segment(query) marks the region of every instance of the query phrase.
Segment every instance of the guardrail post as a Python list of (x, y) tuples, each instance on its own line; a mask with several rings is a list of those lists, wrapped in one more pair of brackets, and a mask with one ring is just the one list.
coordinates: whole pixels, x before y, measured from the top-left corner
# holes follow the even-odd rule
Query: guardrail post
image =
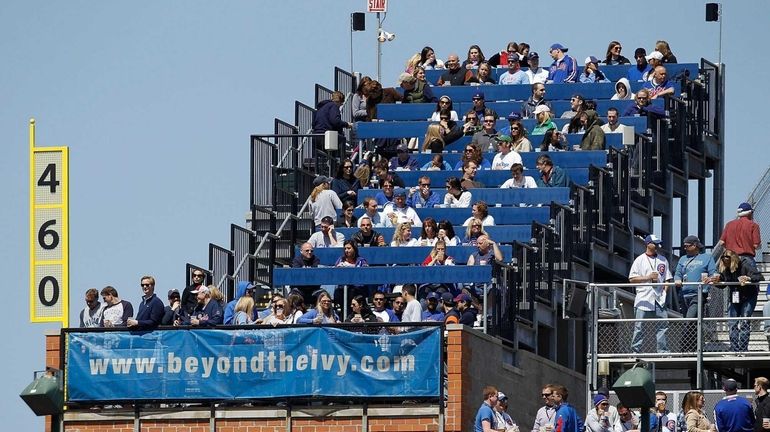
[(696, 362), (696, 371), (697, 375), (696, 380), (696, 389), (702, 389), (702, 380), (703, 358), (703, 327), (702, 329), (703, 321), (703, 294), (701, 285), (696, 285), (698, 290), (697, 299), (697, 321)]

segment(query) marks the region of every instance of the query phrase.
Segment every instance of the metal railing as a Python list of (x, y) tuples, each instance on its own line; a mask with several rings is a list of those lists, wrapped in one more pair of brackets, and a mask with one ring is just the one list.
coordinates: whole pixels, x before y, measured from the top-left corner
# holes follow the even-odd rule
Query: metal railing
[(192, 275), (193, 271), (197, 270), (202, 271), (205, 275), (204, 280), (202, 283), (206, 285), (213, 283), (212, 272), (203, 268), (206, 266), (200, 266), (189, 263), (186, 263), (185, 268), (185, 286), (189, 286), (193, 283), (192, 279)]
[[(766, 324), (767, 317), (727, 317), (730, 306), (727, 287), (739, 285), (738, 283), (720, 283), (712, 285), (707, 295), (699, 288), (695, 304), (696, 317), (677, 318), (685, 315), (685, 310), (675, 311), (667, 308), (667, 318), (654, 318), (636, 319), (634, 315), (634, 296), (630, 290), (640, 285), (668, 287), (667, 301), (670, 305), (673, 298), (679, 296), (677, 283), (633, 284), (629, 283), (611, 284), (588, 283), (588, 302), (592, 320), (590, 343), (591, 370), (595, 372), (598, 359), (658, 358), (663, 357), (691, 358), (695, 360), (698, 388), (702, 388), (704, 358), (727, 354), (743, 355), (760, 354), (765, 357), (768, 351), (764, 333), (770, 329)], [(683, 282), (681, 286), (702, 286), (701, 282)], [(633, 340), (637, 327), (642, 338)]]
[(255, 232), (249, 229), (244, 228), (231, 223), (231, 228), (230, 247), (234, 254), (234, 260), (238, 263), (244, 260), (244, 264), (237, 270), (234, 269), (233, 277), (238, 281), (254, 281), (256, 270), (256, 260), (251, 256), (251, 252), (256, 249), (257, 240), (257, 236)]
[(314, 93), (315, 97), (315, 105), (317, 106), (321, 101), (326, 100), (330, 100), (332, 96), (333, 91), (324, 86), (319, 84), (315, 84), (315, 89)]
[(225, 299), (232, 299), (234, 294), (234, 283), (235, 279), (233, 275), (237, 274), (234, 270), (234, 253), (226, 248), (210, 243), (209, 244), (209, 268), (211, 271), (213, 280), (218, 281), (217, 286), (223, 294)]

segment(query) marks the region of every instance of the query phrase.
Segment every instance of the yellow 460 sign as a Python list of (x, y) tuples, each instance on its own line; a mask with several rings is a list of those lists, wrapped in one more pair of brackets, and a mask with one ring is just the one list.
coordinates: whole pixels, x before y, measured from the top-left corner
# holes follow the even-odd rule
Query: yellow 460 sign
[(68, 326), (69, 246), (68, 147), (42, 147), (38, 148), (34, 146), (34, 121), (31, 121), (30, 128), (30, 289), (30, 321), (35, 322), (61, 322), (63, 326)]

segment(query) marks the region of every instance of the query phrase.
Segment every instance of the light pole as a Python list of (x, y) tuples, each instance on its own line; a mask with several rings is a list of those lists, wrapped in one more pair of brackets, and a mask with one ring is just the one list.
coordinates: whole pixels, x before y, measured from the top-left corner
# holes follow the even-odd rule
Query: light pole
[(383, 30), (382, 25), (384, 18), (382, 20), (381, 17), (380, 12), (376, 12), (376, 17), (378, 22), (377, 41), (377, 81), (381, 83), (381, 64), (382, 48), (382, 44), (387, 41), (391, 41), (395, 39), (396, 35)]

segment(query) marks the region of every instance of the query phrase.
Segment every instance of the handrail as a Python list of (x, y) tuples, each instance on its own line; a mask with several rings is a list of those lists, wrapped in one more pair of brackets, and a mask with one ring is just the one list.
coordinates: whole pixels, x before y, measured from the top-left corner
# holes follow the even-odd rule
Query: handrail
[[(265, 234), (253, 253), (245, 254), (235, 268), (232, 275), (224, 275), (216, 285), (217, 289), (229, 277), (235, 277), (240, 271), (247, 259), (258, 258), (267, 239), (271, 238), (274, 239), (280, 239), (280, 235), (283, 230), (290, 219), (298, 217), (296, 215), (288, 214), (277, 229), (275, 234), (269, 233)], [(305, 212), (310, 203), (310, 198), (308, 198), (300, 209), (298, 213), (301, 214)]]

